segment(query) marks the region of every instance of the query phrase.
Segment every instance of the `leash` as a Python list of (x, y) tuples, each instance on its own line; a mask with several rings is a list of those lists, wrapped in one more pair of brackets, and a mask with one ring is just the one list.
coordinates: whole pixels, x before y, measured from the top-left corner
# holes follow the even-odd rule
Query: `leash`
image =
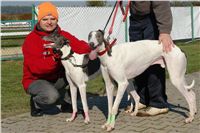
[[(98, 52), (98, 56), (99, 54), (100, 56), (107, 52), (108, 50), (112, 48), (112, 46), (116, 43), (117, 39), (116, 38), (110, 43), (109, 43), (110, 35), (112, 34), (113, 30), (114, 24), (116, 17), (119, 6), (120, 7), (123, 17), (123, 18), (120, 24), (120, 26), (122, 22), (125, 22), (127, 17), (130, 6), (130, 0), (128, 0), (128, 5), (127, 3), (126, 8), (125, 12), (122, 4), (122, 2), (123, 1), (120, 0), (116, 1), (115, 5), (111, 14), (108, 21), (107, 22), (106, 27), (109, 21), (111, 16), (112, 16), (114, 9), (115, 7), (115, 10), (111, 25), (111, 27), (109, 29), (107, 40), (108, 44), (109, 44), (107, 48), (106, 46), (106, 49), (104, 51), (100, 52)], [(119, 32), (120, 27), (118, 30), (118, 34)], [(104, 29), (105, 31), (106, 26)]]
[(103, 30), (104, 32), (110, 20), (116, 6), (117, 2), (118, 1), (116, 1), (111, 13), (109, 17)]
[(128, 3), (126, 7), (126, 12), (125, 12), (123, 7), (122, 2), (121, 0), (118, 0), (115, 8), (115, 12), (113, 18), (111, 26), (108, 33), (109, 33), (109, 36), (112, 34), (113, 28), (117, 13), (119, 5), (121, 10), (123, 17), (124, 15), (123, 20), (124, 23), (127, 17), (130, 5), (130, 0), (128, 0)]

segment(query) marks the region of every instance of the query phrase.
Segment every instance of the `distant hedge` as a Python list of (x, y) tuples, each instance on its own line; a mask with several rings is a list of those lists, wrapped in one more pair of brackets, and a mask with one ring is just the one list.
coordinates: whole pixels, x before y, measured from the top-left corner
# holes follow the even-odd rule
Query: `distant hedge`
[(9, 20), (31, 20), (32, 18), (32, 14), (31, 13), (27, 13), (25, 14), (1, 14), (1, 19), (2, 21)]
[(193, 2), (189, 1), (171, 1), (170, 3), (172, 7), (179, 7), (192, 6), (190, 5), (196, 6), (200, 6), (200, 2), (196, 1), (191, 1)]

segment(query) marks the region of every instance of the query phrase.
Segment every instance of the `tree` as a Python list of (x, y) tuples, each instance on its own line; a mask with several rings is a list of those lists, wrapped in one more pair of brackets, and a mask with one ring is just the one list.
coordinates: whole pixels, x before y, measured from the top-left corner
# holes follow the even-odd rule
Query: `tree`
[(92, 7), (96, 6), (100, 7), (101, 6), (106, 6), (107, 2), (105, 0), (103, 1), (99, 1), (87, 0), (86, 3), (87, 6), (92, 6)]

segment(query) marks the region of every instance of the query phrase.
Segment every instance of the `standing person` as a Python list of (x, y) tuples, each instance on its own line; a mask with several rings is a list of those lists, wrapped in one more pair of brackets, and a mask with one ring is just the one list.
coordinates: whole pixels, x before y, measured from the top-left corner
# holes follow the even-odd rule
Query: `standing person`
[[(170, 34), (172, 27), (172, 15), (170, 7), (170, 1), (131, 1), (130, 12), (130, 22), (129, 33), (130, 41), (135, 41), (148, 39), (151, 40), (158, 40), (162, 43), (164, 52), (169, 52), (173, 46), (173, 42), (170, 36)], [(140, 112), (143, 115), (147, 115), (152, 116), (164, 113), (167, 113), (169, 109), (168, 110), (167, 97), (165, 91), (165, 69), (158, 65), (152, 65), (144, 72), (140, 75), (135, 78), (136, 89), (141, 99), (140, 100), (139, 109), (146, 108), (144, 111)], [(148, 52), (146, 56), (148, 56)]]
[(33, 31), (27, 36), (22, 47), (23, 55), (24, 55), (23, 74), (22, 84), (26, 92), (31, 95), (30, 103), (31, 109), (31, 116), (42, 116), (45, 110), (49, 110), (53, 107), (57, 107), (55, 105), (59, 100), (61, 104), (61, 111), (67, 111), (67, 110), (71, 112), (72, 109), (70, 97), (67, 90), (64, 94), (63, 92), (68, 84), (65, 77), (65, 72), (60, 60), (59, 59), (61, 55), (57, 52), (51, 52), (51, 50), (44, 47), (44, 45), (48, 43), (41, 38), (44, 36), (50, 35), (52, 33), (57, 33), (65, 37), (69, 40), (69, 44), (74, 52), (81, 54), (90, 52), (90, 46), (85, 42), (77, 39), (76, 37), (65, 31), (61, 30), (58, 24), (58, 15), (57, 8), (52, 3), (48, 2), (43, 2), (38, 7), (38, 22), (35, 26)]

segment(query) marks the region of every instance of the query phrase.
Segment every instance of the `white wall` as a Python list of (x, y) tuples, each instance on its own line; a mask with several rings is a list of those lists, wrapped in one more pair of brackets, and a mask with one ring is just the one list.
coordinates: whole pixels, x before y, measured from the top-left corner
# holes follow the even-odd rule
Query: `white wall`
[[(172, 10), (173, 20), (173, 25), (171, 34), (173, 39), (187, 39), (192, 38), (191, 17), (191, 8), (189, 7), (172, 7), (171, 10)], [(194, 14), (194, 37), (200, 37), (200, 7), (194, 7), (193, 16)]]

